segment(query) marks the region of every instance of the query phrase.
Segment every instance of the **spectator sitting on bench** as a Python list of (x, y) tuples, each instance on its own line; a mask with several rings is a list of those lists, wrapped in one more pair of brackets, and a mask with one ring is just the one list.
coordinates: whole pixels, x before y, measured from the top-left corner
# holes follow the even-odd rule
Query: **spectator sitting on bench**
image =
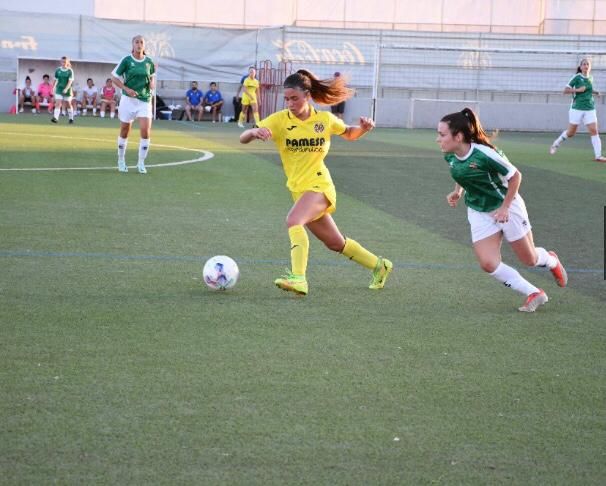
[(114, 86), (111, 78), (106, 79), (106, 85), (102, 89), (100, 107), (100, 117), (103, 118), (105, 117), (105, 111), (108, 106), (110, 110), (110, 117), (112, 120), (115, 116), (116, 110), (116, 90)]
[(89, 107), (92, 108), (92, 113), (94, 117), (96, 114), (98, 102), (98, 90), (95, 86), (92, 78), (87, 78), (87, 87), (82, 90), (82, 116), (86, 116), (87, 110)]
[(221, 111), (222, 106), (224, 102), (222, 96), (220, 92), (217, 88), (217, 82), (211, 82), (209, 86), (210, 86), (210, 90), (205, 94), (203, 101), (204, 111), (210, 112), (211, 114), (212, 123), (215, 123), (216, 121), (220, 121)]
[(36, 108), (37, 112), (40, 112), (40, 107), (47, 107), (49, 113), (53, 114), (54, 104), (54, 100), (53, 87), (50, 81), (50, 77), (48, 74), (44, 74), (42, 83), (40, 83), (37, 89), (38, 96)]
[(24, 104), (27, 103), (32, 107), (32, 113), (36, 113), (37, 100), (36, 93), (32, 87), (31, 83), (31, 79), (28, 75), (25, 79), (25, 84), (24, 88), (20, 90), (19, 97), (19, 113), (23, 113), (24, 109)]
[(202, 91), (198, 90), (198, 83), (195, 81), (191, 81), (191, 89), (186, 92), (186, 105), (185, 110), (186, 120), (193, 121), (191, 113), (192, 109), (198, 113), (197, 121), (200, 121), (202, 116), (203, 110), (202, 100), (204, 95)]

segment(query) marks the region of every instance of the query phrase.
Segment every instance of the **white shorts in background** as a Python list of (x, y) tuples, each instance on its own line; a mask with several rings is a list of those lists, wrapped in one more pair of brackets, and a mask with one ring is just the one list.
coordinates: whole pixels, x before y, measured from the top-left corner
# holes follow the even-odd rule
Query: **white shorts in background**
[(123, 95), (120, 99), (118, 111), (120, 121), (124, 123), (131, 123), (137, 118), (152, 118), (152, 105), (151, 100), (146, 102), (138, 99)]
[(569, 113), (569, 123), (574, 125), (578, 125), (582, 123), (586, 125), (594, 123), (597, 123), (597, 117), (596, 110), (579, 110), (570, 108)]
[(57, 101), (61, 101), (61, 100), (71, 103), (73, 96), (69, 96), (57, 94), (55, 96), (55, 100)]
[(517, 241), (525, 236), (531, 229), (531, 225), (528, 216), (525, 204), (521, 196), (519, 194), (515, 196), (509, 209), (509, 221), (505, 223), (497, 223), (494, 218), (495, 211), (487, 212), (480, 212), (468, 207), (468, 220), (470, 224), (472, 241), (474, 243), (501, 231), (508, 242)]

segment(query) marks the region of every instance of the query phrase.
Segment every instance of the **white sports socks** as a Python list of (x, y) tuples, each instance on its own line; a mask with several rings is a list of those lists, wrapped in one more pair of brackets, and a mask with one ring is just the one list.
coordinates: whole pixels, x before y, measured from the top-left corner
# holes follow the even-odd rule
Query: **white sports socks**
[(523, 278), (517, 270), (501, 262), (495, 271), (489, 274), (506, 286), (522, 294), (527, 295), (534, 293), (539, 292), (539, 289)]

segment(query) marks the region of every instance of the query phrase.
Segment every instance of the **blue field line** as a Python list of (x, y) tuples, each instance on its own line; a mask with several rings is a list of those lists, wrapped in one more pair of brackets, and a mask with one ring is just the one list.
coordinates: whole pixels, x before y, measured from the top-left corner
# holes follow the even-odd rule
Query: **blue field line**
[[(0, 257), (66, 258), (86, 258), (129, 261), (174, 261), (203, 263), (214, 255), (198, 256), (160, 255), (124, 255), (108, 253), (66, 252), (36, 251), (30, 250), (0, 250)], [(478, 265), (466, 264), (420, 263), (394, 261), (394, 267), (408, 269), (453, 270), (461, 270), (478, 269)], [(290, 260), (285, 259), (258, 259), (234, 258), (241, 265), (280, 265), (289, 266)], [(349, 266), (349, 262), (342, 259), (332, 260), (309, 260), (310, 265), (327, 266)], [(566, 268), (568, 273), (603, 274), (604, 269), (593, 269), (571, 268)], [(538, 268), (527, 268), (531, 271), (545, 271)]]

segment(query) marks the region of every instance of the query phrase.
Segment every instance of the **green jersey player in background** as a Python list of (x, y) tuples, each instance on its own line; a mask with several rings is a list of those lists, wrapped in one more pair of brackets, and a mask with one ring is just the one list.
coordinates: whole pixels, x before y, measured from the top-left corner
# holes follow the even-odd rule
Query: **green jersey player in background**
[(54, 75), (53, 90), (56, 102), (53, 116), (50, 122), (57, 123), (60, 115), (62, 107), (66, 110), (69, 116), (69, 123), (73, 125), (74, 119), (74, 111), (72, 106), (74, 74), (69, 58), (64, 55), (61, 59), (61, 66), (57, 68)]
[(469, 107), (461, 111), (444, 116), (438, 126), (437, 141), (450, 167), (451, 175), (455, 182), (455, 188), (447, 197), (448, 204), (454, 208), (463, 194), (468, 213), (474, 251), (481, 268), (507, 287), (526, 295), (526, 300), (519, 310), (523, 312), (533, 312), (548, 301), (547, 293), (528, 282), (517, 270), (501, 262), (501, 245), (504, 236), (519, 259), (526, 266), (546, 267), (550, 269), (558, 285), (565, 288), (567, 281), (567, 274), (556, 253), (534, 245), (531, 227), (524, 201), (518, 192), (522, 177), (518, 169), (511, 164), (505, 155), (493, 146), (474, 112)]
[(600, 137), (598, 133), (597, 118), (593, 95), (599, 95), (599, 92), (593, 89), (593, 78), (590, 74), (591, 68), (591, 63), (589, 59), (585, 58), (581, 60), (576, 73), (570, 80), (564, 91), (565, 94), (572, 94), (572, 103), (569, 112), (569, 127), (555, 140), (550, 149), (551, 155), (555, 154), (558, 148), (563, 141), (574, 136), (580, 123), (585, 123), (591, 137), (591, 141), (594, 151), (594, 157), (596, 162), (606, 162), (606, 157), (602, 156), (602, 146)]
[(145, 161), (150, 145), (150, 134), (153, 115), (152, 110), (152, 99), (155, 89), (155, 66), (153, 62), (145, 53), (145, 41), (142, 35), (137, 35), (132, 40), (132, 49), (131, 54), (123, 58), (112, 72), (112, 80), (115, 85), (122, 90), (122, 94), (119, 105), (118, 112), (121, 123), (120, 132), (118, 139), (118, 168), (120, 172), (128, 172), (125, 157), (128, 136), (134, 119), (138, 119), (140, 130), (140, 141), (137, 168), (139, 173), (146, 174)]

